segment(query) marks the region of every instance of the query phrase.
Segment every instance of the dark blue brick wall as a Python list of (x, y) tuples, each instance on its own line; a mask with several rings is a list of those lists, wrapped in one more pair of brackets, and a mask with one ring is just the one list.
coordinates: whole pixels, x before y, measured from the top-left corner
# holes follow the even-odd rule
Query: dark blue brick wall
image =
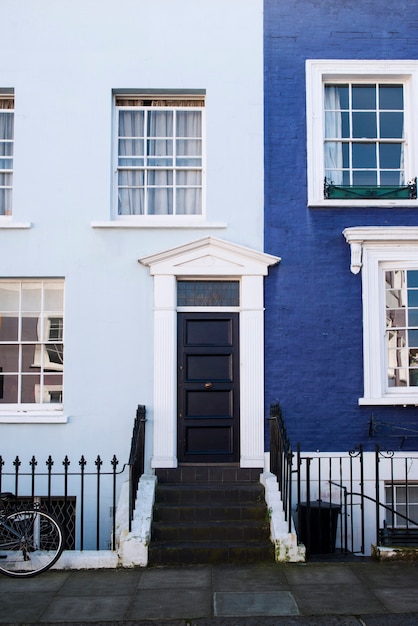
[[(347, 2), (343, 1), (265, 0), (265, 251), (282, 257), (281, 263), (271, 270), (266, 282), (266, 406), (277, 399), (281, 404), (292, 443), (300, 442), (304, 450), (345, 451), (361, 443), (371, 450), (376, 443), (395, 449), (418, 449), (418, 407), (358, 407), (358, 399), (363, 393), (361, 276), (350, 273), (350, 251), (341, 232), (348, 226), (381, 225), (418, 225), (418, 211), (409, 209), (353, 209), (346, 207), (324, 210), (307, 208), (305, 96), (305, 60), (309, 58), (374, 59), (418, 59), (418, 0), (389, 3), (385, 0)], [(374, 437), (369, 437), (369, 420), (372, 413), (382, 424)]]

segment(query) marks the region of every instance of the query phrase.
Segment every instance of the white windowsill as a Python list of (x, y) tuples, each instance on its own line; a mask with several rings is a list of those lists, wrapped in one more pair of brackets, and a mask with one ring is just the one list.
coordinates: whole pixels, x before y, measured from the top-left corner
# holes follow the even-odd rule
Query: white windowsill
[(308, 205), (311, 208), (336, 208), (347, 209), (359, 207), (382, 208), (418, 208), (418, 199), (389, 200), (365, 199), (360, 200), (342, 199), (321, 199), (316, 201), (314, 200), (310, 201)]
[(69, 415), (64, 415), (62, 412), (50, 413), (46, 411), (38, 412), (27, 411), (27, 412), (19, 411), (21, 412), (8, 412), (0, 413), (0, 423), (23, 424), (59, 424), (68, 423), (69, 419)]
[(227, 223), (223, 222), (207, 222), (200, 219), (196, 220), (188, 218), (185, 219), (176, 217), (163, 218), (147, 217), (142, 217), (138, 218), (118, 219), (106, 221), (97, 221), (91, 222), (91, 228), (129, 229), (152, 228), (167, 228), (171, 229), (176, 228), (211, 229), (215, 228), (222, 229), (227, 228)]
[(28, 229), (32, 227), (32, 223), (30, 222), (14, 222), (11, 217), (0, 217), (0, 229)]
[(360, 406), (404, 406), (409, 405), (414, 406), (418, 406), (418, 395), (412, 396), (405, 396), (397, 395), (395, 396), (389, 396), (378, 398), (359, 398), (358, 402)]

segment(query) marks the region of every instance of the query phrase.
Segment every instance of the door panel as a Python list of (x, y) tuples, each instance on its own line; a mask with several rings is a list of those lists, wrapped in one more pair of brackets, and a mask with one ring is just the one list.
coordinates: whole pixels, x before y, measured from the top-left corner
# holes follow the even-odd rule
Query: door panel
[(178, 457), (180, 462), (198, 463), (205, 462), (235, 462), (239, 460), (239, 357), (238, 353), (239, 339), (238, 327), (239, 317), (237, 313), (179, 313), (178, 318)]

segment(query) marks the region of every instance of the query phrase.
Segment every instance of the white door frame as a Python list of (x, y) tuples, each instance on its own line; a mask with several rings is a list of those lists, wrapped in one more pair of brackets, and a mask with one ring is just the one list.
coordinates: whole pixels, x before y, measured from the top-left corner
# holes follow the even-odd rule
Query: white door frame
[(229, 278), (239, 279), (241, 287), (239, 312), (240, 316), (240, 467), (264, 467), (264, 302), (263, 277), (267, 275), (269, 266), (277, 264), (280, 258), (212, 237), (208, 237), (140, 259), (141, 263), (149, 267), (154, 280), (154, 404), (150, 412), (153, 422), (153, 447), (151, 464), (153, 468), (177, 468), (177, 279), (182, 278), (210, 279)]

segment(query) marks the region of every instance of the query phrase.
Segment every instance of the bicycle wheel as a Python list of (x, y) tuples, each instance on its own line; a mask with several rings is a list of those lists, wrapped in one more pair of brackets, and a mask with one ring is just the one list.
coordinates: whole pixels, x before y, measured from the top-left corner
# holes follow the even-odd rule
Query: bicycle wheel
[(38, 510), (25, 510), (9, 514), (0, 521), (0, 572), (6, 575), (14, 577), (29, 577), (37, 575), (48, 569), (57, 561), (63, 550), (63, 533), (57, 521), (46, 512)]

